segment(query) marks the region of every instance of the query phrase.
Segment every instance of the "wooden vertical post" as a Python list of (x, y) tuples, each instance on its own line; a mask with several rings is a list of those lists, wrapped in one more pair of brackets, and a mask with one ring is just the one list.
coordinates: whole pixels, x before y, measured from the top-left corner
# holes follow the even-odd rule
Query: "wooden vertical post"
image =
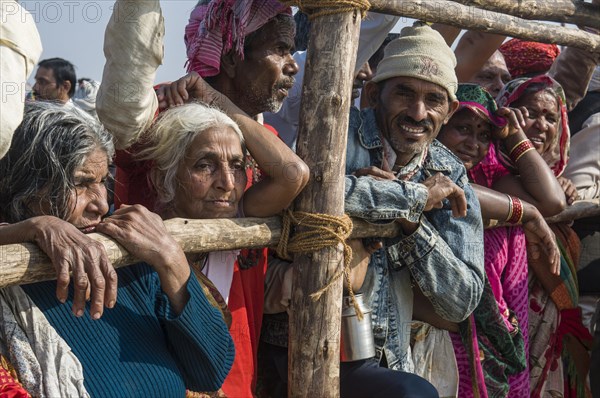
[[(304, 77), (297, 152), (310, 168), (310, 182), (295, 202), (295, 210), (339, 216), (344, 215), (344, 188), (345, 160), (349, 111), (361, 16), (359, 11), (317, 17), (313, 20)], [(341, 312), (342, 282), (341, 278), (324, 294), (316, 302), (309, 296), (327, 284), (342, 264), (343, 256), (340, 247), (329, 247), (310, 254), (299, 254), (294, 257), (293, 287), (289, 333), (289, 369), (288, 397), (339, 397), (340, 320)]]

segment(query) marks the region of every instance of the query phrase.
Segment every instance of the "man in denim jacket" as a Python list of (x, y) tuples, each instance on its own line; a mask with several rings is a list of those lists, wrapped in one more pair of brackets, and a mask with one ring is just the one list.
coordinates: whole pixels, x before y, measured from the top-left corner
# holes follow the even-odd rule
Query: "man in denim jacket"
[(384, 248), (373, 253), (366, 278), (362, 288), (372, 309), (372, 324), (379, 361), (395, 370), (413, 371), (409, 343), (411, 322), (413, 318), (413, 290), (422, 292), (431, 310), (430, 315), (444, 322), (461, 322), (474, 310), (482, 294), (484, 274), (483, 253), (483, 231), (479, 203), (469, 184), (464, 166), (452, 153), (435, 139), (442, 125), (446, 123), (458, 106), (455, 94), (457, 84), (454, 69), (456, 62), (454, 55), (441, 36), (429, 26), (418, 24), (402, 29), (401, 37), (388, 45), (375, 77), (364, 89), (371, 107), (361, 111), (353, 109), (350, 117), (346, 168), (347, 174), (355, 174), (346, 178), (346, 213), (375, 222), (398, 221), (403, 229), (401, 236), (384, 240)]

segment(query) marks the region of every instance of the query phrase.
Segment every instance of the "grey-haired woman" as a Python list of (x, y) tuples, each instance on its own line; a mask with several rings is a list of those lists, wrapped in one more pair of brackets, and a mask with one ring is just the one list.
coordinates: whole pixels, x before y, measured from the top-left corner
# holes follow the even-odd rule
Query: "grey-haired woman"
[[(0, 161), (0, 221), (8, 222), (0, 228), (0, 245), (32, 241), (48, 254), (56, 268), (58, 282), (43, 282), (3, 290), (3, 298), (19, 298), (30, 304), (26, 310), (47, 326), (44, 333), (31, 333), (23, 326), (32, 356), (18, 355), (24, 348), (5, 334), (2, 341), (3, 352), (15, 366), (25, 388), (34, 396), (184, 396), (187, 389), (212, 392), (220, 387), (232, 364), (234, 353), (232, 340), (220, 313), (208, 303), (196, 278), (192, 277), (185, 255), (165, 229), (160, 217), (141, 206), (123, 207), (107, 218), (103, 218), (108, 210), (105, 184), (113, 149), (110, 136), (102, 127), (74, 110), (38, 103), (26, 109), (23, 122), (17, 130), (7, 156)], [(115, 271), (109, 262), (102, 246), (84, 234), (95, 231), (102, 232), (114, 238), (132, 254), (144, 262)], [(38, 346), (54, 347), (57, 338), (64, 349), (39, 352)], [(91, 301), (85, 301), (89, 289)], [(48, 338), (48, 329), (55, 338)]]

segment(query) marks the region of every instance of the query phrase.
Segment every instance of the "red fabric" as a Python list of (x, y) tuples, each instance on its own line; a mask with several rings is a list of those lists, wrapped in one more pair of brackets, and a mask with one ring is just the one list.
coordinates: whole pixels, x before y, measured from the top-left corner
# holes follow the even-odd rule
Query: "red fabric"
[[(241, 270), (236, 260), (232, 283), (228, 301), (228, 306), (232, 316), (232, 322), (230, 330), (234, 343), (236, 352), (233, 365), (223, 385), (222, 389), (228, 397), (252, 397), (256, 386), (257, 374), (257, 353), (262, 319), (264, 300), (264, 280), (267, 264), (267, 249), (254, 250), (258, 256), (258, 264), (248, 269)], [(244, 250), (240, 255), (244, 257), (253, 257), (248, 255), (249, 250)]]
[(560, 321), (556, 333), (556, 342), (555, 351), (556, 355), (560, 355), (562, 352), (564, 335), (570, 334), (575, 337), (587, 346), (591, 346), (593, 338), (588, 329), (582, 324), (581, 309), (577, 307), (573, 308), (564, 309), (560, 311)]
[(115, 180), (114, 197), (115, 209), (117, 209), (123, 204), (141, 204), (153, 211), (155, 210), (156, 194), (149, 179), (149, 172), (152, 166), (151, 161), (139, 161), (134, 159), (135, 153), (142, 148), (134, 146), (126, 150), (117, 150), (116, 153), (115, 163), (117, 167)]
[[(145, 147), (141, 144), (134, 144), (126, 150), (117, 150), (115, 159), (116, 171), (114, 193), (114, 200), (115, 210), (119, 209), (122, 204), (134, 205), (135, 204), (140, 204), (146, 207), (151, 211), (155, 211), (156, 195), (149, 178), (149, 172), (152, 167), (152, 162), (148, 161), (140, 161), (135, 159), (135, 155)], [(154, 86), (155, 90), (168, 83), (162, 83)], [(157, 109), (154, 116), (154, 121), (158, 116), (160, 111)]]
[(0, 398), (31, 398), (27, 391), (16, 381), (6, 369), (0, 366)]
[(0, 385), (0, 398), (31, 398), (31, 396), (24, 390), (20, 384), (16, 383), (8, 383)]
[[(581, 314), (581, 309), (577, 307), (573, 308), (560, 309), (558, 326), (556, 330), (552, 335), (549, 344), (552, 348), (547, 350), (545, 354), (547, 361), (542, 373), (547, 375), (549, 369), (555, 369), (563, 353), (563, 343), (566, 335), (571, 335), (581, 342), (588, 350), (591, 346), (593, 338), (589, 332), (582, 323)], [(538, 383), (530, 395), (533, 397), (540, 397), (544, 383)], [(565, 397), (571, 395), (575, 396), (578, 394), (573, 395), (569, 383), (569, 378), (565, 376)]]
[(558, 45), (526, 41), (518, 39), (511, 39), (500, 46), (499, 50), (503, 55), (512, 78), (514, 79), (524, 75), (528, 75), (532, 73), (543, 74), (549, 70), (552, 64), (560, 52)]

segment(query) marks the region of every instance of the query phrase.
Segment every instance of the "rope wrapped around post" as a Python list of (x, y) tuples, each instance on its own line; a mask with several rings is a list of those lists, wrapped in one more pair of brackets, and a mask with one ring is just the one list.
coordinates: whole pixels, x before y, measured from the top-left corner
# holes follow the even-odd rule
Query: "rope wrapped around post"
[(297, 6), (303, 13), (307, 14), (310, 20), (320, 16), (349, 12), (359, 9), (363, 18), (365, 17), (366, 13), (371, 7), (369, 0), (281, 0), (281, 3), (291, 6)]
[[(300, 212), (293, 212), (287, 209), (282, 216), (282, 234), (276, 249), (277, 255), (282, 258), (291, 261), (290, 253), (311, 253), (329, 247), (342, 244), (344, 255), (343, 267), (335, 273), (328, 283), (317, 291), (309, 295), (315, 302), (330, 288), (335, 281), (343, 275), (347, 284), (349, 294), (359, 320), (363, 320), (363, 314), (356, 301), (350, 278), (350, 268), (352, 256), (352, 250), (346, 241), (352, 233), (353, 225), (351, 218), (345, 214), (339, 217), (327, 214)], [(297, 227), (301, 227), (307, 230), (297, 232), (293, 231)], [(292, 231), (296, 233), (290, 237)]]

